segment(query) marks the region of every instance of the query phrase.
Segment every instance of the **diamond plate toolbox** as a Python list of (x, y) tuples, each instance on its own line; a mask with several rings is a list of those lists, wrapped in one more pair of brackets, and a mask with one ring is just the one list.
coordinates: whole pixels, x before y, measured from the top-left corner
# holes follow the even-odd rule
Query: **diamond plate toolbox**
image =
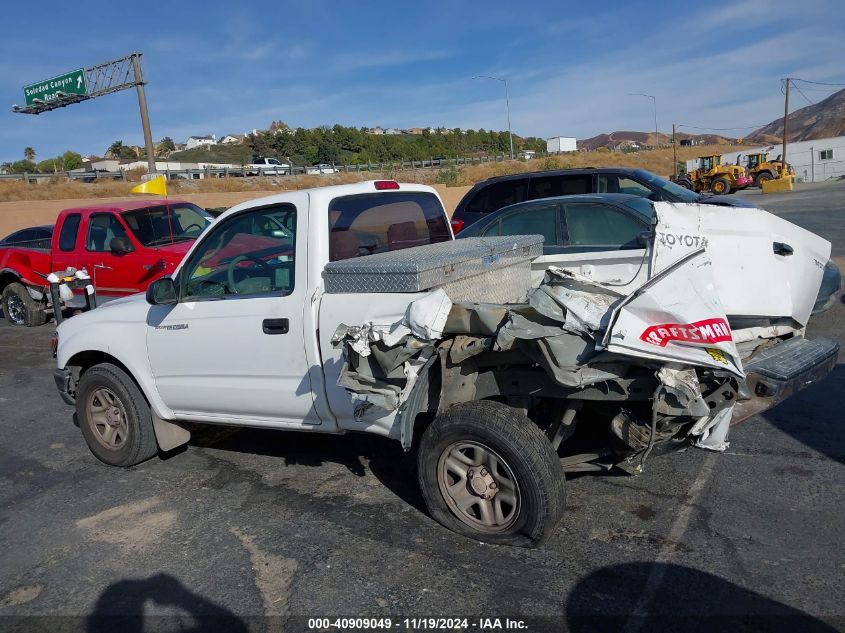
[[(524, 294), (530, 286), (530, 271), (531, 261), (542, 254), (543, 237), (539, 235), (524, 236), (503, 236), (461, 239), (333, 262), (326, 265), (323, 274), (327, 293), (412, 293), (444, 287), (453, 301), (504, 301), (505, 295)], [(520, 299), (514, 296), (508, 300)]]

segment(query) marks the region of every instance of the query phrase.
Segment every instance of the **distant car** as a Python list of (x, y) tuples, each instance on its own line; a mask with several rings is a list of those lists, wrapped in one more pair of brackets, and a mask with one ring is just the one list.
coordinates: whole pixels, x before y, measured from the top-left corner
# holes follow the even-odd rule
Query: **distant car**
[(569, 195), (617, 193), (634, 195), (657, 201), (718, 204), (723, 206), (746, 207), (754, 206), (734, 197), (724, 196), (702, 196), (645, 170), (624, 168), (582, 168), (526, 173), (491, 178), (476, 184), (458, 204), (452, 218), (452, 228), (456, 234), (488, 214), (511, 204), (556, 196)]
[(43, 225), (19, 230), (7, 236), (0, 241), (0, 245), (5, 246), (27, 246), (33, 248), (49, 248), (54, 226), (51, 225)]
[[(459, 233), (457, 239), (488, 236), (540, 234), (544, 236), (543, 255), (532, 262), (532, 272), (536, 282), (541, 279), (549, 265), (570, 266), (583, 261), (587, 266), (596, 259), (613, 259), (623, 276), (640, 267), (652, 226), (653, 201), (638, 195), (626, 194), (593, 194), (556, 197), (515, 204), (487, 214), (481, 219)], [(841, 288), (841, 273), (833, 261), (829, 260), (824, 268), (822, 282), (813, 309), (813, 314), (824, 311), (833, 304)]]

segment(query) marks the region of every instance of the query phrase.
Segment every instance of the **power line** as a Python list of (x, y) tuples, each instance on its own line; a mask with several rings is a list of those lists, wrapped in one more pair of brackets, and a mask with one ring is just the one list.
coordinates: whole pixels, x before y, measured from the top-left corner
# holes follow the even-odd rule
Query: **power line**
[(845, 87), (845, 83), (820, 82), (818, 81), (807, 80), (799, 78), (790, 78), (792, 82), (798, 81), (810, 84), (818, 85), (831, 86), (836, 86)]
[(814, 105), (814, 102), (809, 99), (797, 85), (794, 86), (798, 92), (810, 105)]
[(676, 128), (677, 127), (681, 127), (699, 130), (710, 131), (730, 131), (752, 129), (763, 127), (769, 123), (764, 124), (752, 125), (738, 127), (724, 128), (699, 127), (690, 125), (682, 124), (677, 124)]

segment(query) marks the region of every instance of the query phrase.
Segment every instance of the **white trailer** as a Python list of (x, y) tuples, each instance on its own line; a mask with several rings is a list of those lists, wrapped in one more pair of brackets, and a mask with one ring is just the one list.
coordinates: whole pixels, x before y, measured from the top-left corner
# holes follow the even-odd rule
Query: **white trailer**
[(575, 137), (553, 137), (547, 139), (547, 152), (551, 153), (572, 152), (577, 151), (577, 142)]

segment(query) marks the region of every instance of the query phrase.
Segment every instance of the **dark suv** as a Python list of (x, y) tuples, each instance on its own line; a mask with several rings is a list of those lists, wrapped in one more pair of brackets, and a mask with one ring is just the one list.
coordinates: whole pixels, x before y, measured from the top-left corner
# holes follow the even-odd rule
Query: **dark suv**
[(718, 204), (730, 206), (754, 206), (732, 197), (724, 196), (702, 196), (645, 170), (622, 168), (583, 168), (525, 173), (491, 178), (476, 184), (461, 200), (452, 217), (452, 229), (456, 233), (490, 213), (506, 206), (520, 202), (551, 197), (600, 193), (618, 193), (642, 196), (654, 201), (683, 202)]

